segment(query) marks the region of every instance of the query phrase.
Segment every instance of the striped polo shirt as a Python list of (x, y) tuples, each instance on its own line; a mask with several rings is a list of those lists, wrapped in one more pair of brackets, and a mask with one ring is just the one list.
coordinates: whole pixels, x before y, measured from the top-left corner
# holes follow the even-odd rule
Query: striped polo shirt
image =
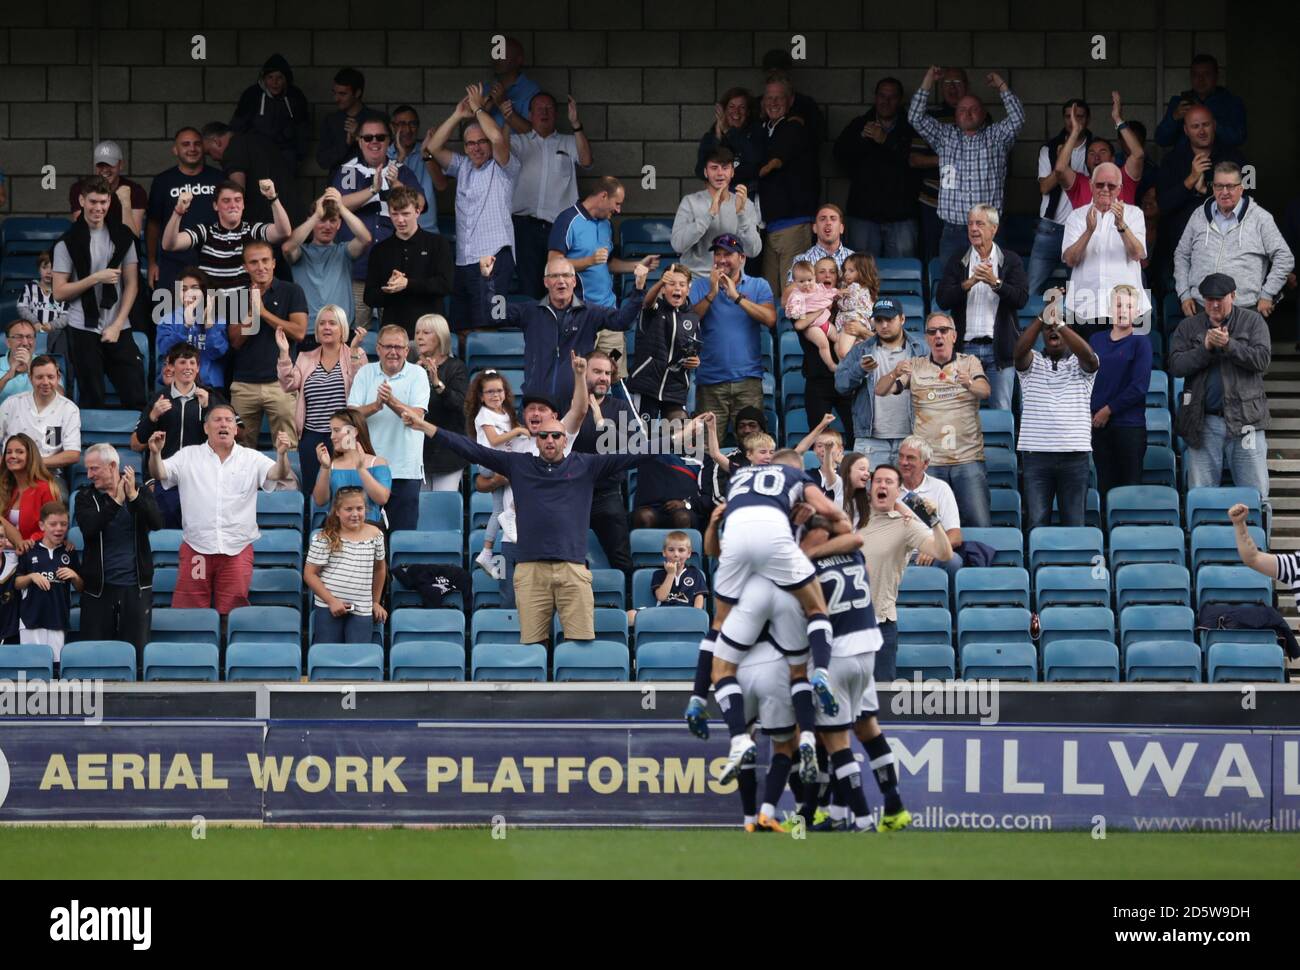
[(249, 278), (243, 267), (243, 246), (250, 241), (266, 241), (269, 227), (262, 222), (250, 223), (245, 221), (233, 229), (227, 229), (218, 222), (183, 230), (190, 236), (192, 247), (198, 254), (197, 263), (219, 289), (228, 289), (248, 286)]
[(1033, 351), (1029, 369), (1017, 371), (1022, 393), (1022, 409), (1018, 450), (1028, 452), (1090, 452), (1092, 424), (1091, 397), (1095, 374), (1083, 371), (1078, 356), (1073, 355), (1057, 360), (1054, 367), (1052, 360), (1037, 351)]

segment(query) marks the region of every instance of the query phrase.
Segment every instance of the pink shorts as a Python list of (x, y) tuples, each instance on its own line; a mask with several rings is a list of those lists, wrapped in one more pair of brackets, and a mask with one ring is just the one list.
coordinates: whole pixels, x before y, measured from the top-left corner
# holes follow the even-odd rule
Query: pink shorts
[(228, 615), (233, 609), (250, 605), (248, 595), (253, 567), (254, 552), (251, 544), (237, 554), (229, 555), (197, 553), (183, 541), (180, 547), (177, 582), (172, 601), (172, 608), (209, 608), (214, 606), (220, 615)]

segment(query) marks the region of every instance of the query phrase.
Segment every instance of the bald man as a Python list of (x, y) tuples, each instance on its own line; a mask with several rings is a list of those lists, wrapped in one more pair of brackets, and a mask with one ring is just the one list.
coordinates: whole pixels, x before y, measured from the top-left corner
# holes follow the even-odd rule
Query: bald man
[(1146, 232), (1144, 215), (1139, 207), (1120, 201), (1121, 171), (1114, 163), (1106, 162), (1096, 166), (1091, 176), (1093, 200), (1090, 204), (1074, 210), (1067, 219), (1063, 239), (1062, 261), (1072, 269), (1065, 300), (1070, 322), (1081, 328), (1080, 333), (1086, 341), (1094, 334), (1109, 327), (1112, 303), (1110, 296), (1115, 286), (1123, 284), (1135, 287), (1139, 294), (1138, 316), (1150, 311), (1150, 300), (1143, 286), (1141, 262), (1146, 256)]

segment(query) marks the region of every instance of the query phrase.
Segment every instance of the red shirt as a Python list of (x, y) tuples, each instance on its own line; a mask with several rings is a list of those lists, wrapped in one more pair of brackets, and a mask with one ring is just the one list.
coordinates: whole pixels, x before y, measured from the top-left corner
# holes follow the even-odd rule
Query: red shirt
[[(1077, 208), (1091, 204), (1093, 200), (1093, 194), (1090, 175), (1086, 176), (1076, 172), (1074, 183), (1066, 193), (1072, 207)], [(1127, 204), (1136, 205), (1136, 195), (1137, 183), (1121, 168), (1121, 183), (1118, 195), (1119, 200)]]
[(43, 505), (55, 499), (48, 482), (37, 480), (11, 501), (10, 509), (17, 505), (19, 513), (18, 530), (23, 538), (38, 541), (43, 537), (43, 531), (40, 526), (40, 510)]

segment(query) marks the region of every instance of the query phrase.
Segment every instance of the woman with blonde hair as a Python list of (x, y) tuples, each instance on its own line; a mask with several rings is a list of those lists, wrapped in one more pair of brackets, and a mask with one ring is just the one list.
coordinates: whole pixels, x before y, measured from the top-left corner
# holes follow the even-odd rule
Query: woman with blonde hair
[(1152, 348), (1148, 334), (1135, 330), (1142, 298), (1134, 286), (1121, 284), (1111, 290), (1111, 329), (1092, 335), (1089, 344), (1100, 362), (1091, 393), (1092, 427), (1092, 452), (1097, 471), (1099, 492), (1104, 502), (1107, 492), (1114, 487), (1141, 484), (1146, 442), (1145, 402), (1152, 370)]
[(299, 354), (296, 360), (290, 360), (288, 340), (282, 329), (274, 331), (279, 352), (277, 371), (280, 386), (287, 393), (297, 392), (295, 407), (295, 430), (297, 435), (303, 491), (309, 494), (316, 482), (318, 470), (317, 447), (330, 441), (330, 416), (345, 406), (354, 375), (366, 360), (360, 345), (366, 331), (357, 329), (350, 348), (347, 344), (349, 325), (346, 312), (337, 304), (327, 304), (318, 311), (313, 330), (317, 346)]
[[(415, 360), (428, 374), (430, 385), (429, 403), (426, 418), (434, 424), (459, 429), (463, 426), (465, 404), (469, 383), (468, 371), (464, 362), (454, 356), (449, 324), (441, 314), (426, 314), (417, 319), (414, 330)], [(426, 438), (424, 446), (425, 489), (433, 491), (458, 491), (467, 461), (439, 445), (436, 438)]]

